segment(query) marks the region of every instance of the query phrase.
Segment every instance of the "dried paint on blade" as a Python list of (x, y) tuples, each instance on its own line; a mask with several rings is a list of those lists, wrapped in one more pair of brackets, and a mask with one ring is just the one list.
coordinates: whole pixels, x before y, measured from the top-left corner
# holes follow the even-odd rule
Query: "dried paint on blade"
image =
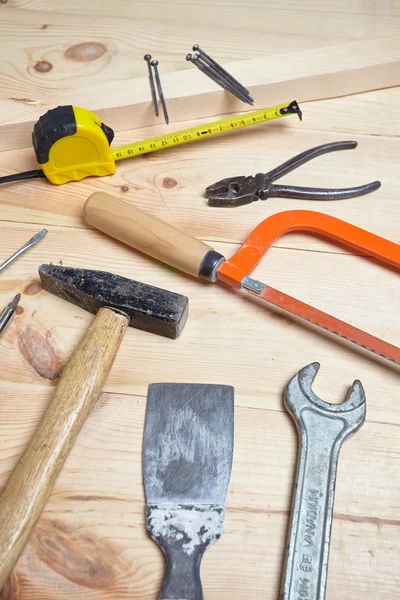
[(200, 546), (207, 547), (216, 541), (222, 533), (225, 512), (223, 505), (189, 505), (147, 504), (147, 526), (150, 536), (157, 541), (165, 539), (174, 540), (181, 546), (183, 552), (189, 556)]

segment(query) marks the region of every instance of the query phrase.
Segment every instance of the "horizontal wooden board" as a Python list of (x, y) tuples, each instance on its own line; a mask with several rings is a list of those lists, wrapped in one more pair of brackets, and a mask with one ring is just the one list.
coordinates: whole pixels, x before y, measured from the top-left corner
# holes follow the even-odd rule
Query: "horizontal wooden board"
[[(182, 11), (180, 2), (174, 1), (166, 3), (159, 0), (148, 0), (144, 3), (127, 0), (117, 0), (113, 2), (112, 9), (106, 4), (92, 0), (87, 0), (83, 7), (78, 0), (67, 0), (60, 5), (55, 6), (51, 0), (8, 0), (9, 10), (15, 7), (36, 11), (66, 14), (72, 17), (77, 14), (91, 17), (95, 14), (109, 19), (110, 17), (151, 19), (155, 26), (160, 22), (167, 28), (178, 22), (180, 26), (180, 34), (185, 36), (185, 29), (195, 26), (202, 26), (201, 39), (220, 46), (222, 52), (223, 45), (217, 36), (211, 37), (210, 28), (232, 32), (232, 38), (244, 35), (248, 31), (268, 37), (272, 34), (290, 33), (299, 37), (303, 35), (321, 37), (332, 35), (338, 40), (345, 38), (362, 39), (396, 32), (396, 24), (400, 14), (399, 0), (383, 0), (377, 3), (368, 2), (364, 0), (341, 0), (333, 4), (316, 0), (309, 0), (300, 4), (294, 0), (286, 2), (284, 6), (276, 0), (250, 0), (244, 8), (240, 2), (229, 0), (220, 0), (216, 3), (204, 2), (199, 3), (194, 0), (185, 0), (185, 10)], [(231, 47), (231, 53), (236, 51)]]
[[(317, 53), (312, 49), (224, 64), (228, 71), (250, 89), (255, 99), (255, 108), (274, 105), (295, 99), (300, 102), (331, 98), (400, 85), (399, 39), (395, 36), (338, 45), (319, 49)], [(73, 104), (95, 111), (102, 120), (113, 121), (113, 128), (118, 131), (156, 124), (156, 119), (150, 98), (148, 76), (126, 81), (102, 82), (36, 94), (35, 98), (8, 97), (0, 101), (0, 150), (26, 147), (31, 145), (31, 133), (33, 125), (46, 109), (59, 105)], [(167, 73), (163, 78), (163, 89), (168, 108), (170, 123), (182, 122), (190, 118), (212, 117), (224, 113), (236, 113), (249, 107), (218, 86), (194, 67), (183, 75), (181, 71)]]
[[(130, 3), (125, 9), (125, 14), (117, 14), (114, 3), (111, 13), (109, 7), (106, 14), (99, 14), (103, 8), (98, 2), (92, 8), (96, 15), (94, 20), (91, 14), (83, 15), (81, 9), (75, 13), (65, 14), (63, 6), (52, 7), (52, 11), (32, 10), (16, 10), (17, 3), (9, 0), (0, 13), (2, 32), (0, 43), (3, 59), (0, 65), (1, 98), (11, 97), (28, 104), (47, 92), (104, 82), (108, 85), (147, 75), (147, 68), (142, 56), (149, 52), (160, 61), (160, 73), (164, 73), (192, 68), (184, 59), (196, 41), (201, 40), (204, 48), (221, 62), (230, 62), (334, 44), (337, 40), (334, 34), (321, 36), (318, 31), (305, 33), (272, 31), (267, 35), (262, 31), (243, 28), (239, 39), (218, 20), (208, 23), (206, 32), (201, 22), (188, 18), (186, 24), (167, 18), (169, 11), (166, 5), (158, 7), (157, 17), (146, 9), (147, 3)], [(354, 40), (359, 37), (349, 32), (340, 39), (345, 42)]]
[[(156, 598), (163, 572), (163, 557), (145, 531), (141, 459), (145, 398), (127, 395), (103, 394), (86, 423), (64, 468), (44, 513), (11, 579), (11, 588), (18, 591), (20, 600), (52, 598), (56, 591), (61, 597), (110, 598), (121, 600), (126, 598), (149, 599)], [(235, 454), (223, 536), (219, 542), (206, 553), (202, 570), (205, 597), (229, 599), (233, 595), (245, 599), (250, 589), (254, 598), (264, 598), (266, 588), (271, 598), (277, 597), (287, 527), (297, 448), (295, 429), (288, 415), (264, 410), (250, 410), (235, 406)], [(354, 598), (361, 600), (361, 592), (376, 585), (375, 581), (385, 573), (379, 589), (394, 600), (399, 581), (395, 567), (399, 557), (396, 541), (399, 522), (395, 500), (400, 492), (397, 471), (399, 456), (396, 443), (397, 427), (384, 424), (367, 423), (343, 448), (340, 459), (331, 550), (327, 598), (335, 598), (342, 593), (344, 582)], [(0, 422), (6, 431), (1, 450), (2, 480), (14, 463), (41, 416), (51, 395), (50, 388), (18, 385), (5, 388), (0, 409)], [(358, 558), (354, 566), (350, 558), (356, 554)]]

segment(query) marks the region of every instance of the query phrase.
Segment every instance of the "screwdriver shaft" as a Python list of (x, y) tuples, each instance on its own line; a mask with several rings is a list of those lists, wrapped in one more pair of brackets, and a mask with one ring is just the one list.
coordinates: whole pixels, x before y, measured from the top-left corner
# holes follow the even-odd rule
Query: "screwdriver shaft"
[(0, 273), (5, 269), (15, 260), (22, 254), (38, 242), (48, 233), (46, 229), (43, 229), (33, 237), (17, 251), (4, 262), (0, 266)]
[(21, 297), (21, 294), (17, 294), (14, 298), (5, 308), (0, 315), (0, 336), (2, 335), (14, 314), (19, 301)]

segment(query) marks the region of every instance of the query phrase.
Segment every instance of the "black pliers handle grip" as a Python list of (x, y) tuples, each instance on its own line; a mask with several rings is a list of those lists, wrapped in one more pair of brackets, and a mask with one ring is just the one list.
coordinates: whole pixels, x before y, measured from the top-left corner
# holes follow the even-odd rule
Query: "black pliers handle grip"
[(258, 200), (266, 200), (269, 196), (294, 198), (312, 200), (338, 200), (356, 197), (372, 192), (379, 188), (381, 183), (377, 181), (351, 188), (333, 189), (316, 188), (287, 185), (274, 185), (273, 182), (307, 162), (321, 155), (338, 150), (353, 149), (358, 145), (356, 141), (342, 141), (320, 145), (301, 153), (290, 159), (281, 165), (265, 174), (260, 173), (255, 176), (240, 176), (223, 179), (207, 187), (205, 191), (209, 206), (220, 207), (236, 207), (251, 203)]

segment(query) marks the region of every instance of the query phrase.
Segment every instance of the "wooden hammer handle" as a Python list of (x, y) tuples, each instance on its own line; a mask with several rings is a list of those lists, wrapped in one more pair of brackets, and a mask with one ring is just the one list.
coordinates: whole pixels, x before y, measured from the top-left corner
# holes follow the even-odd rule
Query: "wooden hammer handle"
[(216, 269), (223, 257), (206, 244), (169, 224), (137, 208), (129, 201), (111, 196), (103, 192), (96, 192), (89, 197), (85, 204), (83, 213), (86, 221), (93, 226), (124, 243), (146, 254), (195, 277), (201, 277), (213, 281)]
[(4, 585), (9, 574), (22, 552), (46, 503), (65, 460), (89, 412), (98, 398), (118, 350), (128, 323), (128, 318), (124, 315), (107, 308), (101, 308), (64, 369), (52, 401), (43, 418), (0, 494), (0, 591)]

